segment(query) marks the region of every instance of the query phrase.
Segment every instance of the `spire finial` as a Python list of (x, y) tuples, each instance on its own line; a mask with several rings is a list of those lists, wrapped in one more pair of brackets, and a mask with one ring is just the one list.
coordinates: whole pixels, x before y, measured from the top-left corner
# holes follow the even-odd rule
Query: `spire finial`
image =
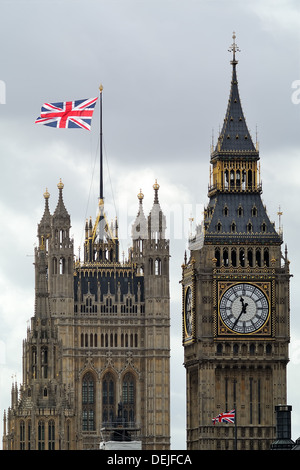
[(235, 41), (236, 37), (236, 35), (234, 31), (232, 37), (233, 41), (232, 45), (229, 47), (228, 51), (233, 53), (233, 60), (230, 62), (233, 64), (237, 64), (236, 57), (235, 59), (235, 54), (236, 52), (240, 52), (240, 50)]
[(155, 185), (154, 183), (153, 188), (155, 190), (158, 190), (160, 186), (159, 185), (157, 182), (157, 178), (155, 181)]
[(48, 192), (48, 188), (46, 188), (46, 190), (43, 195), (46, 200), (50, 198), (50, 193)]
[(140, 202), (141, 204), (144, 197), (144, 194), (143, 194), (141, 189), (140, 188), (140, 192), (137, 196)]
[(43, 251), (45, 250), (44, 237), (43, 235), (41, 238), (40, 250)]
[(157, 180), (156, 178), (155, 183), (153, 186), (154, 192), (155, 192), (154, 203), (157, 203), (158, 205), (158, 191), (160, 187), (158, 183), (157, 184)]
[(283, 213), (280, 206), (279, 207), (277, 214), (279, 217), (279, 234), (282, 235), (283, 231), (281, 222), (281, 218), (283, 214)]
[(62, 182), (61, 177), (60, 180), (58, 184), (57, 185), (58, 189), (61, 190), (64, 188), (64, 184)]

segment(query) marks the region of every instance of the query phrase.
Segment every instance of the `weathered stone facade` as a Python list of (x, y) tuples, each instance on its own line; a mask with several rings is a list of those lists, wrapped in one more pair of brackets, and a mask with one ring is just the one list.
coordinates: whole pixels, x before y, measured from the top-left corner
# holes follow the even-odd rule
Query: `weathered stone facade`
[(159, 185), (155, 182), (153, 207), (147, 220), (143, 212), (143, 195), (139, 193), (139, 211), (132, 229), (132, 244), (127, 261), (119, 262), (119, 245), (117, 220), (113, 226), (107, 225), (103, 200), (99, 200), (99, 214), (95, 222), (87, 221), (85, 229), (84, 260), (74, 261), (73, 241), (70, 237), (71, 220), (63, 201), (63, 185), (60, 181), (58, 204), (52, 216), (49, 209), (49, 192), (45, 192), (45, 210), (38, 227), (38, 246), (35, 250), (35, 312), (23, 346), (23, 380), (20, 386), (13, 385), (11, 406), (4, 415), (3, 449), (24, 449), (58, 449), (67, 450), (98, 449), (101, 439), (141, 439), (143, 449), (168, 450), (170, 445), (170, 365), (169, 242), (165, 237), (165, 219), (158, 200)]
[[(213, 450), (224, 449), (252, 450), (269, 449), (275, 437), (275, 405), (287, 403), (287, 381), (286, 370), (288, 358), (290, 308), (289, 303), (289, 263), (286, 251), (281, 253), (282, 233), (274, 228), (261, 201), (261, 187), (258, 148), (253, 143), (246, 124), (239, 96), (235, 55), (237, 48), (235, 41), (232, 46), (233, 55), (231, 87), (227, 111), (217, 144), (211, 154), (211, 179), (209, 189), (209, 202), (204, 211), (203, 223), (197, 227), (197, 233), (189, 242), (189, 254), (185, 258), (182, 268), (183, 339), (187, 384), (187, 449)], [(213, 424), (212, 419), (220, 414), (235, 409), (235, 424)]]

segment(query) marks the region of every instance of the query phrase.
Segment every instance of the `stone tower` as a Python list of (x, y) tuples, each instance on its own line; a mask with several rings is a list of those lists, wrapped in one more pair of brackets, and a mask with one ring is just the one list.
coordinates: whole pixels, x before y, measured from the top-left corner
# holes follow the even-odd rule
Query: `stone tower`
[[(275, 405), (286, 403), (286, 369), (288, 361), (289, 329), (289, 263), (286, 250), (282, 253), (282, 233), (278, 233), (271, 222), (261, 199), (262, 187), (260, 179), (259, 152), (249, 133), (243, 112), (238, 90), (236, 53), (238, 49), (233, 35), (231, 50), (233, 54), (231, 89), (223, 126), (216, 145), (211, 154), (211, 178), (208, 195), (209, 201), (204, 211), (204, 221), (197, 229), (196, 235), (189, 240), (189, 256), (185, 256), (182, 272), (183, 331), (184, 363), (186, 370), (187, 404), (187, 449), (269, 449), (275, 437)], [(235, 409), (235, 425), (213, 424), (212, 418)]]
[(154, 204), (147, 219), (143, 213), (143, 193), (138, 194), (139, 204), (138, 214), (132, 228), (132, 246), (125, 261), (119, 261), (118, 222), (109, 223), (104, 209), (104, 200), (101, 187), (98, 215), (93, 223), (92, 219), (86, 221), (83, 259), (74, 260), (73, 242), (70, 238), (71, 220), (63, 200), (63, 182), (58, 183), (59, 196), (55, 211), (51, 215), (49, 207), (49, 192), (45, 191), (45, 210), (38, 227), (38, 245), (35, 251), (35, 311), (23, 345), (23, 377), (21, 385), (13, 384), (11, 405), (4, 416), (3, 449), (59, 450), (98, 449), (101, 441), (141, 441), (144, 450), (168, 450), (170, 446), (170, 312), (169, 285), (169, 242), (165, 236), (166, 222), (158, 198), (159, 184), (154, 183)]

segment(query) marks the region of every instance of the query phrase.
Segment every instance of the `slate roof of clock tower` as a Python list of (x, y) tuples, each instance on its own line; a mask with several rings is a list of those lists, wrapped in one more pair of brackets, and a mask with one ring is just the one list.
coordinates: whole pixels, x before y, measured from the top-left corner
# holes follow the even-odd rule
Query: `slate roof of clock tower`
[[(261, 198), (261, 185), (257, 174), (253, 176), (252, 186), (243, 187), (241, 179), (239, 187), (231, 185), (230, 180), (225, 188), (222, 182), (222, 187), (209, 193), (209, 203), (204, 212), (205, 243), (282, 243), (282, 237), (276, 230), (273, 222), (271, 222)], [(239, 93), (236, 66), (238, 62), (235, 55), (239, 50), (235, 42), (235, 33), (233, 37), (234, 41), (229, 51), (233, 51), (232, 68), (232, 77), (229, 98), (223, 126), (219, 136), (217, 144), (211, 155), (211, 163), (215, 165), (217, 161), (227, 162), (228, 171), (233, 168), (238, 172), (237, 168), (242, 168), (245, 162), (253, 162), (252, 168), (257, 170), (256, 163), (259, 159), (259, 152), (253, 142), (247, 126), (242, 107)]]
[(254, 243), (258, 244), (267, 243), (282, 243), (282, 238), (277, 232), (273, 222), (271, 222), (265, 207), (262, 202), (260, 194), (256, 193), (250, 195), (246, 193), (220, 193), (211, 198), (205, 213), (205, 242), (219, 243), (223, 244), (230, 243)]
[(241, 155), (241, 153), (258, 158), (258, 152), (250, 134), (244, 115), (239, 92), (237, 74), (237, 70), (236, 70), (238, 62), (235, 55), (239, 50), (235, 42), (235, 34), (234, 37), (234, 42), (229, 50), (233, 51), (232, 70), (232, 74), (231, 85), (227, 108), (222, 129), (219, 135), (217, 144), (213, 153), (212, 154), (212, 159), (225, 154), (237, 157)]

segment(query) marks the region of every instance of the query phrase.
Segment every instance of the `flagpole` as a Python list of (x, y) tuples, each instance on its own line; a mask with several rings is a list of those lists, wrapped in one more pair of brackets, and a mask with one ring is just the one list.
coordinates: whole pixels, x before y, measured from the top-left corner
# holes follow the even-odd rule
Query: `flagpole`
[(235, 429), (234, 428), (235, 437), (235, 450), (237, 450), (237, 412), (235, 407), (235, 425), (234, 423)]
[(100, 199), (99, 203), (102, 203), (103, 201), (103, 147), (102, 138), (103, 134), (102, 129), (102, 95), (103, 87), (101, 84), (99, 88), (100, 92), (100, 190), (99, 199)]

